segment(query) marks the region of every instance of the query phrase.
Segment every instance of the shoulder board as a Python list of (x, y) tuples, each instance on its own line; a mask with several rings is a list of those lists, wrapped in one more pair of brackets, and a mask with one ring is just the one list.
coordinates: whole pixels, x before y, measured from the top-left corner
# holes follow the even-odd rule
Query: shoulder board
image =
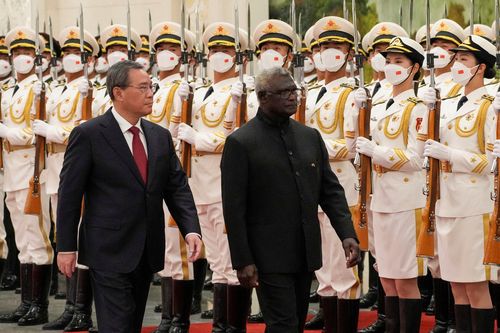
[(453, 99), (459, 97), (463, 95), (459, 94), (455, 94), (457, 95), (446, 97), (441, 99), (442, 101), (447, 100)]
[(97, 90), (107, 89), (106, 88), (106, 84), (104, 84), (98, 87), (97, 86)]
[(344, 84), (339, 85), (344, 88), (349, 88), (353, 90), (357, 88), (356, 85), (352, 85), (347, 83), (342, 83)]
[(494, 85), (499, 83), (500, 81), (500, 79), (495, 79), (490, 82), (484, 85), (487, 86)]
[(410, 102), (415, 103), (413, 104), (423, 103), (423, 101), (417, 98), (413, 97), (409, 97), (407, 100)]
[(6, 83), (2, 85), (1, 88), (3, 91), (6, 91), (11, 88), (15, 86), (14, 85), (10, 86), (8, 85), (10, 84)]
[(209, 83), (208, 81), (206, 84), (196, 87), (195, 90), (197, 90), (203, 88), (207, 88), (211, 86), (211, 82)]
[(388, 103), (387, 102), (387, 100), (382, 100), (384, 101), (381, 101), (377, 103), (372, 104), (372, 107), (375, 106), (382, 104)]
[(493, 102), (494, 98), (493, 96), (486, 94), (482, 96), (481, 99), (485, 99), (491, 101), (489, 102)]
[(310, 86), (307, 87), (308, 90), (312, 90), (317, 89), (323, 86), (321, 85), (316, 82), (315, 83), (310, 85)]

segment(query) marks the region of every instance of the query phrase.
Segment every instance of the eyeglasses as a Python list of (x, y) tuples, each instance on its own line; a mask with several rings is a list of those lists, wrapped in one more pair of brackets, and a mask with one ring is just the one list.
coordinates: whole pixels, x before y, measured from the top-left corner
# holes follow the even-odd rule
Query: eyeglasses
[(267, 94), (280, 96), (281, 99), (289, 99), (292, 94), (296, 96), (299, 94), (300, 89), (296, 88), (291, 88), (293, 89), (278, 90), (280, 91), (272, 92), (267, 92)]
[(134, 88), (138, 90), (143, 94), (146, 94), (148, 91), (152, 91), (154, 95), (157, 89), (157, 86), (152, 84), (149, 85), (141, 85), (137, 86), (131, 85), (123, 86), (120, 88)]

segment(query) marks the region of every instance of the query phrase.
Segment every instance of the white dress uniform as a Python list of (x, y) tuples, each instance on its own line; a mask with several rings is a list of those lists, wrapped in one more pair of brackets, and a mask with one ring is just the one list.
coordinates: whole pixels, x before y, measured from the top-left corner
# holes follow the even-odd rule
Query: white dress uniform
[(424, 260), (416, 257), (416, 239), (421, 223), (422, 209), (425, 204), (425, 197), (422, 192), (425, 181), (425, 176), (422, 170), (422, 164), (423, 160), (419, 154), (422, 149), (418, 145), (423, 146), (423, 141), (417, 141), (417, 133), (427, 113), (427, 108), (417, 100), (412, 88), (391, 99), (395, 102), (386, 109), (386, 103), (372, 107), (370, 127), (372, 139), (377, 145), (372, 159), (373, 167), (373, 194), (371, 204), (371, 209), (373, 213), (374, 245), (377, 253), (377, 265), (380, 277), (394, 279), (408, 279), (427, 274)]
[[(53, 250), (49, 240), (50, 222), (41, 217), (24, 214), (24, 208), (29, 189), (29, 181), (33, 175), (33, 164), (35, 157), (35, 149), (32, 144), (33, 136), (31, 128), (31, 119), (36, 114), (35, 105), (35, 98), (32, 88), (37, 77), (34, 73), (3, 93), (1, 106), (3, 123), (11, 129), (15, 130), (14, 134), (8, 139), (4, 139), (3, 153), (4, 169), (4, 190), (7, 194), (6, 203), (10, 213), (15, 233), (16, 244), (20, 252), (19, 259), (21, 263), (34, 263), (38, 265), (44, 265), (51, 264), (53, 259)], [(45, 186), (42, 184), (42, 193)]]
[[(171, 277), (176, 280), (193, 280), (193, 264), (187, 260), (188, 254), (188, 248), (176, 224), (170, 217), (168, 209), (164, 203), (165, 227), (166, 244), (165, 253), (165, 266), (163, 270), (158, 273), (162, 277)], [(152, 113), (145, 118), (169, 130), (171, 118), (180, 112), (182, 105), (182, 101), (176, 93), (179, 84), (182, 79), (180, 74), (178, 73), (167, 77), (160, 81), (159, 86), (159, 90), (155, 93)]]
[(438, 250), (442, 279), (453, 282), (476, 282), (497, 279), (496, 268), (483, 264), (484, 247), (489, 228), (489, 216), (493, 209), (493, 202), (490, 198), (490, 191), (492, 179), (490, 172), (490, 166), (486, 154), (486, 142), (492, 127), (496, 122), (495, 112), (491, 106), (492, 97), (488, 95), (486, 87), (481, 87), (466, 95), (468, 101), (457, 110), (460, 97), (443, 101), (441, 107), (442, 114), (440, 136), (442, 143), (454, 149), (451, 155), (451, 162), (441, 162), (440, 189), (440, 198), (436, 205), (436, 227), (438, 238)]
[[(327, 92), (316, 102), (318, 94), (322, 87), (313, 90), (312, 96), (308, 96), (311, 100), (312, 108), (308, 110), (306, 124), (310, 127), (317, 129), (321, 134), (329, 155), (331, 167), (344, 189), (348, 205), (352, 207), (356, 205), (358, 196), (354, 186), (357, 180), (357, 174), (351, 160), (355, 155), (347, 149), (344, 134), (344, 117), (352, 117), (349, 112), (353, 105), (353, 87), (348, 85), (346, 76), (329, 83), (325, 86)], [(315, 272), (319, 284), (317, 292), (322, 297), (335, 296), (341, 299), (356, 299), (360, 297), (361, 289), (356, 267), (350, 268), (345, 268), (345, 255), (342, 244), (325, 213), (320, 209), (318, 213), (320, 224), (322, 240), (322, 256), (323, 266)]]

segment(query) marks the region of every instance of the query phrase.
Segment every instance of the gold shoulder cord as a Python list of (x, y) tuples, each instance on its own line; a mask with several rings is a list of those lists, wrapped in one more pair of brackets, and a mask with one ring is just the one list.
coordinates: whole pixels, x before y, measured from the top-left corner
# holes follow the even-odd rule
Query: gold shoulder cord
[(403, 132), (404, 145), (407, 146), (408, 142), (408, 138), (410, 118), (412, 110), (417, 104), (415, 101), (409, 100), (408, 103), (403, 112), (402, 121), (401, 119), (400, 125), (397, 131), (393, 134), (389, 133), (388, 127), (391, 117), (386, 117), (384, 129), (384, 135), (390, 139), (395, 139)]
[(350, 92), (353, 90), (351, 87), (348, 87), (343, 90), (336, 104), (335, 116), (333, 121), (331, 125), (325, 125), (321, 120), (320, 109), (316, 110), (316, 119), (319, 127), (322, 132), (326, 134), (330, 134), (334, 132), (337, 128), (340, 122), (340, 128), (341, 136), (344, 136), (343, 124), (344, 120), (344, 111), (346, 102)]
[(448, 98), (456, 96), (462, 87), (460, 84), (455, 84), (449, 92), (446, 97)]
[(57, 111), (57, 117), (60, 122), (66, 123), (70, 121), (73, 117), (76, 111), (76, 110), (80, 96), (80, 92), (78, 92), (74, 99), (71, 110), (70, 111), (66, 116), (63, 116), (61, 113), (61, 103), (58, 104)]
[(488, 109), (492, 102), (490, 99), (488, 99), (483, 96), (483, 101), (480, 106), (476, 120), (473, 127), (469, 130), (462, 130), (459, 125), (460, 121), (464, 116), (458, 117), (455, 121), (455, 129), (457, 134), (461, 137), (469, 137), (473, 135), (477, 132), (478, 143), (480, 150), (484, 155), (485, 149), (484, 128)]
[(174, 83), (176, 84), (173, 84), (169, 92), (168, 96), (161, 113), (157, 116), (153, 115), (153, 113), (151, 113), (148, 117), (149, 120), (155, 123), (160, 123), (165, 116), (166, 116), (167, 126), (170, 122), (171, 114), (171, 109), (173, 104), (174, 96), (175, 98), (175, 93), (179, 86), (179, 83)]
[(229, 105), (231, 98), (231, 96), (229, 96), (225, 103), (223, 107), (223, 111), (221, 113), (220, 117), (214, 120), (211, 120), (206, 117), (206, 105), (208, 104), (204, 104), (201, 108), (200, 113), (201, 111), (201, 117), (204, 124), (208, 127), (213, 128), (219, 126), (222, 122), (226, 113), (228, 105)]
[(15, 124), (21, 124), (26, 121), (26, 124), (29, 128), (30, 119), (29, 114), (33, 103), (34, 95), (33, 91), (34, 90), (30, 89), (27, 100), (22, 113), (21, 116), (17, 117), (14, 114), (12, 104), (10, 106), (9, 111), (10, 117)]

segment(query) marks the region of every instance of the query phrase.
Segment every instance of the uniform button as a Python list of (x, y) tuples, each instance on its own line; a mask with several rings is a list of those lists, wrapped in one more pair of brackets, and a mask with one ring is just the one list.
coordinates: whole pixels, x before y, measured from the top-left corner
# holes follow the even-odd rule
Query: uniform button
[(296, 171), (295, 174), (297, 177), (300, 177), (300, 172), (298, 171)]

